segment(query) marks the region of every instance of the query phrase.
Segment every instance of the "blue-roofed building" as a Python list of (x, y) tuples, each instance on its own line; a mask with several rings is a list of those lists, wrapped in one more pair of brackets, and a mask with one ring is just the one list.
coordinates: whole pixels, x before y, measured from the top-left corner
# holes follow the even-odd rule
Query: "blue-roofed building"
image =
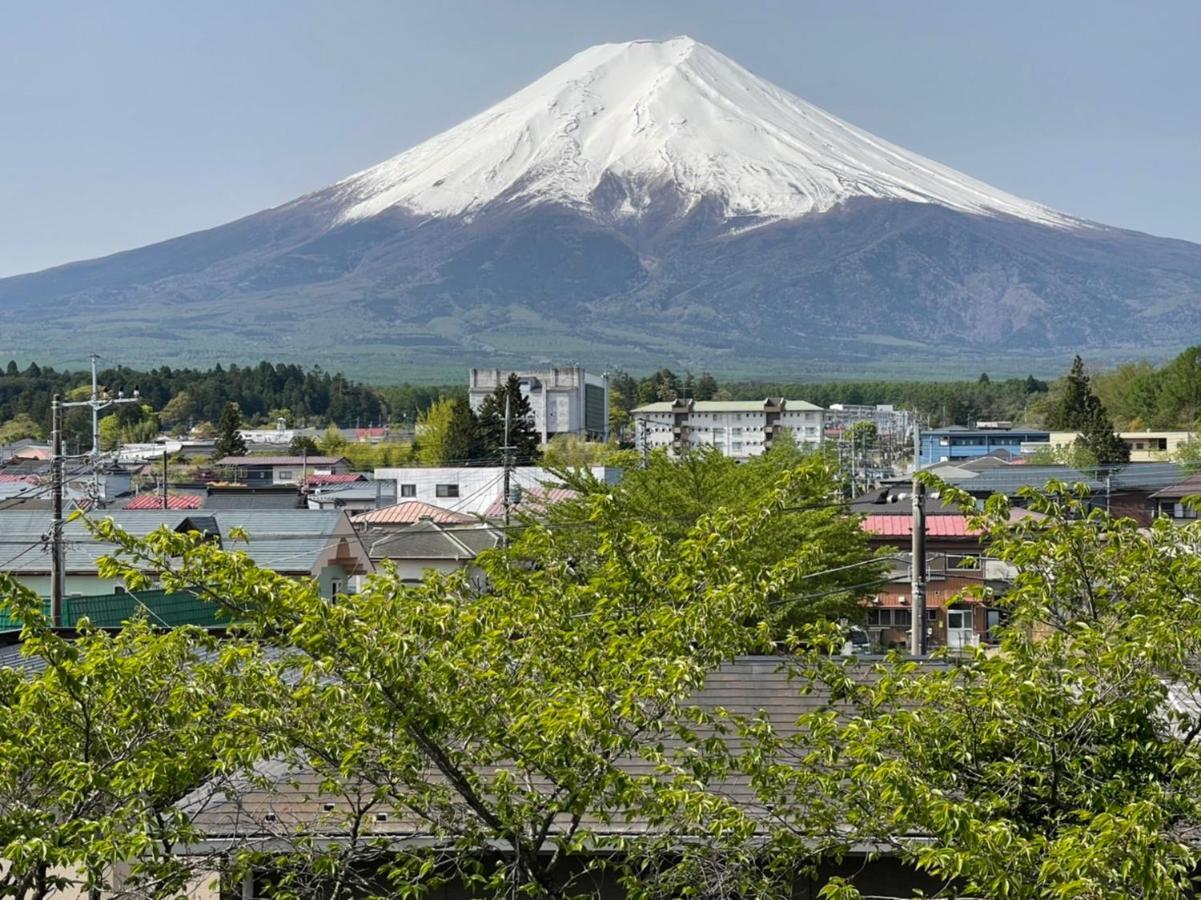
[(1049, 443), (1049, 432), (1045, 430), (1013, 427), (1010, 423), (979, 423), (973, 428), (958, 426), (923, 431), (920, 435), (920, 462), (923, 467), (940, 463), (972, 459), (1003, 451), (1015, 457), (1020, 456), (1023, 444)]

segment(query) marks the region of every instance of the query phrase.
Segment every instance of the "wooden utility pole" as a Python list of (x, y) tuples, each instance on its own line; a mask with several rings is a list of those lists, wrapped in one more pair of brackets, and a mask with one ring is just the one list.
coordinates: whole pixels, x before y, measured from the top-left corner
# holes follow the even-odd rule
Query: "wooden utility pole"
[(168, 495), (168, 453), (165, 445), (162, 460), (161, 506), (162, 510), (167, 510), (169, 506)]
[(504, 524), (506, 528), (506, 542), (510, 523), (511, 503), (510, 493), (511, 489), (511, 473), (513, 461), (513, 449), (510, 445), (511, 413), (511, 398), (506, 390), (504, 428), (504, 444), (502, 448), (503, 482), (503, 496)]
[(64, 466), (62, 446), (62, 395), (54, 394), (52, 401), (52, 464), (51, 469), (53, 501), (53, 510), (50, 540), (51, 544), (51, 622), (54, 628), (62, 628), (64, 583), (63, 520)]
[(919, 479), (920, 463), (920, 427), (914, 422), (914, 466), (912, 488), (912, 549), (911, 572), (912, 618), (910, 637), (910, 653), (916, 657), (925, 656), (927, 651), (926, 632), (926, 533), (924, 499), (924, 486)]

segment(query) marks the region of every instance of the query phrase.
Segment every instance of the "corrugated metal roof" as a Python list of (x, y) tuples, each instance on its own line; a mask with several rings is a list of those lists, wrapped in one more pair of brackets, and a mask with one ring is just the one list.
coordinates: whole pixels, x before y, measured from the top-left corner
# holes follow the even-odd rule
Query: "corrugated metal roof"
[[(249, 543), (226, 546), (244, 550), (262, 567), (285, 573), (307, 573), (337, 539), (333, 537), (345, 515), (342, 511), (306, 510), (205, 510), (217, 523), (223, 538), (234, 528), (244, 528), (249, 534)], [(15, 553), (20, 542), (27, 542), (32, 549), (4, 567), (15, 574), (45, 574), (49, 569), (49, 556), (43, 536), (50, 532), (51, 515), (48, 511), (0, 510), (0, 539)], [(97, 557), (113, 552), (114, 546), (93, 541), (82, 521), (75, 520), (64, 525), (66, 572), (71, 573), (95, 573)], [(103, 515), (136, 536), (143, 536), (163, 525), (174, 530), (190, 514), (185, 510), (114, 510)], [(347, 539), (358, 540), (352, 533)]]
[[(1106, 490), (1107, 482), (1110, 490), (1152, 489), (1168, 487), (1181, 481), (1188, 473), (1178, 463), (1162, 462), (1133, 463), (1117, 466), (1080, 469), (1067, 466), (1044, 466), (1032, 465), (1000, 467), (979, 473), (968, 480), (962, 480), (961, 486), (973, 494), (990, 493), (1014, 494), (1023, 487), (1043, 488), (1052, 479), (1070, 484), (1083, 483), (1095, 492)], [(957, 479), (945, 478), (951, 483)]]
[(395, 524), (406, 525), (415, 523), (425, 518), (439, 524), (462, 524), (476, 521), (474, 517), (420, 501), (412, 500), (402, 502), (394, 505), (354, 515), (351, 520), (357, 524), (380, 525), (391, 525)]
[(472, 528), (456, 527), (444, 528), (436, 523), (423, 521), (395, 531), (375, 533), (381, 535), (373, 540), (369, 534), (368, 552), (372, 559), (415, 560), (445, 559), (454, 560), (473, 559), (478, 552), (498, 546), (501, 536), (499, 531), (483, 525)]
[[(202, 498), (198, 495), (192, 494), (168, 492), (167, 499), (167, 510), (190, 510), (199, 509), (202, 504)], [(156, 493), (144, 493), (133, 498), (123, 505), (122, 510), (142, 510), (163, 509), (163, 499), (161, 495)]]
[[(861, 526), (864, 531), (874, 535), (888, 537), (904, 537), (912, 535), (912, 515), (868, 515), (863, 520)], [(969, 528), (966, 517), (959, 515), (938, 515), (926, 517), (926, 535), (933, 537), (973, 537), (979, 534), (978, 530)]]
[(308, 484), (313, 485), (342, 484), (352, 483), (366, 480), (362, 474), (356, 473), (326, 473), (324, 474), (312, 474), (308, 475), (306, 480)]

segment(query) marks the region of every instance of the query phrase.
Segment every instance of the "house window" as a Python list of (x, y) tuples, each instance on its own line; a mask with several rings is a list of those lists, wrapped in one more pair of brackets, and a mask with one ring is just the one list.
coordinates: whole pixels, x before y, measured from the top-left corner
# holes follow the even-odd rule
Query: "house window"
[(275, 474), (276, 480), (292, 480), (294, 476), (293, 470), (288, 470), (278, 469)]
[(459, 498), (459, 484), (436, 484), (436, 497), (441, 498)]
[(411, 498), (416, 497), (416, 484), (400, 484), (400, 497), (405, 498)]

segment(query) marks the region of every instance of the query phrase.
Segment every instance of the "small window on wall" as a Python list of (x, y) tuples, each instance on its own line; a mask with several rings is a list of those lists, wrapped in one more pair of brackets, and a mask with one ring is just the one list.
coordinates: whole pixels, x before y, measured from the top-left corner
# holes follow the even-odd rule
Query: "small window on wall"
[(459, 484), (436, 484), (436, 497), (441, 498), (459, 498)]
[(405, 498), (411, 498), (416, 497), (416, 484), (400, 484), (400, 497)]

